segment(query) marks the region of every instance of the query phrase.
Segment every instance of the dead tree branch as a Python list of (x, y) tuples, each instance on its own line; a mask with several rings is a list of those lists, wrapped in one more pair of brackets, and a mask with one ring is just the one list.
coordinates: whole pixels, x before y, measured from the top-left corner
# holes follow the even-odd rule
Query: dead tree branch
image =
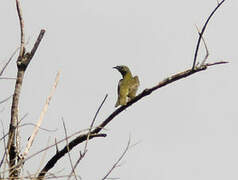
[(131, 146), (130, 145), (131, 140), (129, 139), (126, 147), (121, 155), (118, 159), (113, 165), (106, 175), (101, 179), (104, 180), (108, 178), (108, 177), (116, 167), (118, 167), (120, 162), (126, 154)]
[[(46, 165), (41, 171), (38, 177), (38, 179), (43, 179), (46, 173), (50, 169), (57, 163), (57, 161), (67, 153), (68, 153), (77, 145), (81, 142), (85, 141), (86, 140), (86, 142), (83, 153), (80, 152), (80, 156), (73, 168), (71, 174), (70, 172), (69, 178), (71, 177), (75, 169), (81, 160), (85, 155), (87, 151), (87, 148), (88, 140), (93, 138), (96, 137), (104, 137), (107, 135), (105, 134), (92, 134), (91, 130), (92, 130), (94, 124), (97, 116), (98, 116), (98, 114), (106, 100), (108, 95), (106, 95), (103, 100), (96, 112), (96, 113), (91, 123), (88, 134), (87, 132), (86, 134), (87, 136), (85, 137), (84, 135), (80, 135), (65, 146), (61, 151), (57, 151), (55, 155), (50, 159)], [(84, 140), (81, 139), (82, 137), (85, 138)], [(66, 140), (68, 139), (66, 136)]]
[(199, 49), (201, 41), (202, 38), (208, 24), (210, 20), (219, 7), (226, 1), (224, 0), (223, 0), (219, 3), (218, 1), (218, 4), (214, 10), (213, 10), (208, 18), (205, 23), (201, 31), (201, 33), (199, 33), (199, 37), (197, 43), (194, 55), (194, 57), (192, 69), (194, 69), (196, 65), (196, 62)]
[(17, 132), (18, 118), (18, 109), (19, 101), (24, 75), (28, 65), (33, 57), (42, 39), (45, 32), (45, 30), (41, 30), (41, 31), (37, 39), (33, 48), (30, 53), (25, 53), (25, 42), (24, 27), (24, 23), (21, 9), (19, 0), (16, 0), (16, 4), (20, 25), (21, 35), (20, 50), (17, 61), (17, 66), (18, 70), (17, 75), (17, 79), (15, 84), (15, 88), (13, 96), (11, 111), (11, 119), (9, 129), (9, 136), (8, 140), (7, 149), (9, 157), (10, 165), (9, 172), (9, 176), (14, 179), (18, 177), (20, 172), (20, 170), (16, 168), (17, 161), (19, 153)]

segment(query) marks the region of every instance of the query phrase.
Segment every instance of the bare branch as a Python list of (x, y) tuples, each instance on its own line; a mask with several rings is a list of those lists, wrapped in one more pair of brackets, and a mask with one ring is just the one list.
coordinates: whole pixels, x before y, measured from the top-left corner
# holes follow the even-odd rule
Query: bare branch
[(31, 53), (31, 59), (33, 57), (42, 39), (44, 35), (45, 31), (46, 30), (42, 29), (39, 34), (37, 39), (32, 49), (30, 55)]
[(108, 96), (108, 95), (107, 93), (103, 100), (98, 109), (96, 113), (90, 126), (88, 135), (87, 140), (85, 144), (84, 152), (85, 151), (86, 153), (88, 141), (91, 134), (91, 131), (95, 122), (97, 116), (99, 112), (102, 107)]
[[(4, 154), (2, 158), (0, 163), (0, 167), (1, 167), (3, 163), (6, 156), (6, 143), (5, 138), (3, 139), (4, 143), (4, 151), (5, 149)], [(2, 120), (1, 119), (2, 131), (4, 137), (5, 132)]]
[(18, 126), (17, 128), (18, 122), (18, 112), (19, 100), (25, 71), (40, 43), (42, 39), (45, 32), (45, 30), (41, 30), (41, 31), (33, 48), (31, 52), (32, 53), (25, 53), (25, 46), (24, 23), (22, 15), (22, 11), (21, 9), (19, 0), (16, 0), (16, 6), (20, 24), (21, 36), (20, 50), (19, 55), (17, 61), (18, 72), (17, 73), (17, 78), (14, 91), (11, 110), (11, 120), (9, 128), (9, 136), (7, 146), (10, 161), (9, 176), (12, 177), (18, 177), (20, 170), (16, 168), (17, 162), (17, 157), (19, 157), (19, 147), (19, 141), (17, 141), (18, 137), (17, 136)]
[[(202, 65), (204, 65), (209, 56), (209, 51), (204, 38), (202, 35), (202, 40), (205, 47), (206, 53), (206, 54), (201, 64)], [(197, 30), (199, 35), (201, 34), (200, 31), (196, 25)]]
[[(53, 168), (55, 164), (56, 164), (58, 160), (62, 158), (68, 151), (68, 149), (69, 147), (69, 150), (72, 150), (73, 148), (74, 147), (80, 143), (86, 141), (87, 139), (88, 134), (89, 133), (85, 134), (79, 136), (75, 139), (71, 141), (68, 145), (68, 147), (66, 147), (65, 147), (51, 158), (47, 163), (45, 166), (41, 171), (38, 176), (38, 179), (44, 179), (45, 174), (52, 168)], [(106, 137), (106, 134), (91, 134), (89, 138), (90, 139), (97, 137)]]
[(13, 95), (10, 96), (5, 99), (0, 101), (0, 105), (1, 104), (9, 100), (12, 96)]
[(6, 77), (0, 77), (1, 80), (16, 80), (16, 78)]
[(205, 66), (208, 66), (206, 67), (211, 66), (222, 64), (225, 64), (229, 62), (226, 61), (221, 61), (217, 62), (211, 63), (206, 63)]
[(71, 157), (69, 148), (68, 147), (68, 143), (69, 145), (68, 141), (68, 137), (66, 128), (64, 120), (62, 119), (64, 129), (66, 142), (66, 146), (68, 150), (68, 155), (71, 167), (72, 171), (72, 175), (73, 173), (76, 180), (77, 179), (76, 172), (75, 174), (75, 169), (74, 169)]
[(204, 25), (200, 34), (199, 33), (199, 37), (197, 43), (195, 52), (194, 57), (192, 69), (194, 70), (195, 68), (197, 57), (200, 44), (202, 37), (204, 33), (209, 22), (209, 21), (218, 8), (226, 1), (224, 0), (220, 1), (222, 2), (218, 2), (218, 4), (214, 10), (212, 12), (206, 21)]
[(97, 110), (97, 111), (90, 126), (87, 138), (84, 149), (83, 153), (80, 152), (80, 156), (76, 162), (68, 178), (69, 179), (70, 179), (76, 168), (79, 163), (83, 158), (86, 154), (87, 152), (87, 145), (89, 140), (90, 134), (91, 136), (91, 131), (95, 122), (97, 116), (99, 112), (102, 107), (108, 96), (108, 95), (107, 93), (103, 100), (98, 109)]
[(1, 71), (0, 72), (0, 76), (2, 76), (5, 70), (11, 61), (13, 57), (14, 57), (16, 53), (19, 49), (18, 47), (13, 53), (9, 59), (3, 67)]
[(110, 170), (108, 172), (102, 179), (103, 180), (107, 179), (107, 178), (111, 173), (118, 165), (122, 159), (128, 151), (130, 147), (130, 139), (129, 139), (126, 147), (122, 154), (114, 164)]
[(53, 86), (49, 96), (47, 98), (46, 102), (40, 115), (40, 117), (31, 136), (29, 140), (28, 141), (27, 145), (24, 152), (20, 157), (22, 157), (24, 159), (28, 153), (30, 148), (31, 147), (34, 140), (38, 132), (40, 126), (44, 118), (45, 114), (47, 111), (48, 107), (53, 95), (54, 95), (56, 88), (58, 84), (60, 73), (59, 71), (56, 76), (56, 78)]
[[(56, 149), (56, 154), (60, 152), (59, 151), (57, 147), (57, 145), (65, 141), (66, 139), (64, 138), (60, 140), (57, 142), (56, 140), (55, 143), (51, 145), (36, 152), (26, 158), (25, 161), (26, 161), (39, 154), (53, 147), (56, 147), (57, 151)], [(71, 135), (67, 137), (68, 139), (78, 135), (79, 134), (85, 131), (89, 131), (87, 130), (81, 130), (77, 132), (76, 132)], [(102, 134), (101, 137), (103, 136)], [(106, 136), (105, 134), (104, 136)], [(98, 137), (100, 137), (99, 135)]]
[(20, 56), (19, 60), (24, 56), (25, 50), (25, 42), (24, 27), (24, 22), (22, 14), (22, 12), (19, 0), (16, 0), (16, 4), (17, 10), (18, 15), (20, 24), (21, 36), (21, 40), (20, 47), (19, 58)]

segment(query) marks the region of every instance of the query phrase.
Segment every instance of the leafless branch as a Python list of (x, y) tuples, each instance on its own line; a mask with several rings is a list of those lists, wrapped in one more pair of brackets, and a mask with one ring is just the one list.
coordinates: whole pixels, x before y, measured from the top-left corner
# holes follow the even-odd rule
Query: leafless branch
[[(66, 139), (64, 138), (58, 141), (55, 141), (55, 143), (51, 145), (36, 152), (26, 158), (25, 161), (26, 161), (43, 152), (51, 148), (55, 147), (59, 144), (65, 141)], [(67, 137), (69, 139), (75, 136), (79, 137), (77, 135), (83, 132), (88, 131), (88, 129), (86, 130), (81, 130), (77, 132), (76, 132), (71, 135)], [(107, 135), (102, 134), (97, 137), (104, 137)], [(56, 149), (56, 154), (59, 153), (59, 149), (58, 152)]]
[[(4, 151), (5, 149), (4, 154), (2, 158), (0, 163), (0, 167), (1, 167), (3, 163), (6, 156), (6, 142), (5, 138), (3, 139), (4, 145)], [(3, 136), (5, 133), (4, 126), (2, 121), (1, 119), (2, 130)]]
[(0, 101), (0, 105), (1, 104), (9, 100), (12, 96), (13, 95), (10, 96), (5, 99)]
[(83, 158), (86, 154), (87, 152), (87, 145), (89, 140), (90, 134), (91, 136), (91, 131), (95, 122), (97, 116), (100, 111), (100, 110), (105, 102), (108, 96), (108, 95), (107, 93), (103, 100), (96, 112), (91, 124), (89, 130), (87, 138), (84, 149), (83, 153), (80, 152), (80, 155), (73, 168), (68, 178), (69, 179), (70, 179), (74, 171), (79, 163)]
[(12, 59), (15, 55), (19, 49), (18, 47), (13, 53), (9, 59), (3, 67), (1, 71), (0, 72), (0, 76), (2, 76), (5, 70), (11, 61)]
[(108, 95), (107, 93), (103, 100), (98, 109), (96, 113), (90, 126), (88, 135), (87, 140), (85, 144), (84, 152), (85, 151), (86, 153), (88, 141), (91, 134), (91, 131), (95, 122), (97, 116), (99, 112), (102, 107), (108, 96)]
[(68, 151), (67, 155), (68, 154), (69, 159), (72, 171), (72, 175), (73, 173), (76, 180), (77, 178), (74, 167), (73, 166), (72, 160), (70, 155), (70, 151), (68, 147), (69, 142), (68, 141), (68, 137), (66, 128), (64, 120), (62, 119), (64, 129), (66, 142), (66, 146)]
[(16, 78), (8, 77), (0, 77), (1, 80), (16, 80)]
[(20, 24), (21, 36), (20, 35), (21, 39), (20, 48), (19, 57), (23, 57), (25, 49), (25, 42), (24, 27), (24, 22), (21, 8), (20, 3), (20, 1), (18, 0), (16, 0), (16, 4), (18, 16)]
[(201, 31), (201, 33), (199, 33), (199, 37), (197, 43), (195, 52), (194, 57), (192, 69), (194, 70), (195, 68), (197, 57), (199, 49), (200, 43), (204, 33), (209, 22), (209, 21), (213, 15), (217, 10), (225, 1), (226, 0), (222, 0), (220, 3), (219, 1), (216, 7), (212, 12), (206, 21)]
[[(68, 147), (66, 147), (65, 147), (51, 158), (47, 163), (43, 169), (41, 171), (38, 176), (38, 179), (44, 179), (45, 174), (52, 168), (53, 168), (55, 164), (56, 164), (58, 160), (62, 158), (68, 151), (68, 149), (69, 147), (69, 150), (71, 150), (76, 146), (82, 142), (86, 141), (87, 139), (88, 134), (89, 133), (85, 134), (79, 136), (75, 139), (71, 141), (68, 145)], [(90, 139), (97, 137), (106, 137), (106, 134), (92, 134), (92, 132), (89, 138)]]
[(40, 117), (31, 136), (29, 140), (28, 141), (27, 145), (24, 152), (24, 153), (20, 156), (24, 159), (28, 153), (30, 148), (31, 147), (34, 140), (38, 132), (40, 126), (44, 118), (45, 114), (46, 113), (50, 102), (55, 92), (56, 88), (58, 84), (60, 73), (59, 71), (56, 76), (56, 78), (53, 86), (49, 96), (47, 98), (46, 102), (40, 115)]
[[(202, 40), (205, 47), (206, 53), (206, 54), (201, 64), (202, 65), (204, 65), (207, 60), (209, 56), (209, 51), (204, 38), (202, 35)], [(199, 35), (201, 34), (200, 31), (196, 25), (197, 30)]]
[(112, 167), (108, 172), (102, 179), (103, 180), (107, 179), (108, 177), (112, 172), (118, 165), (128, 151), (130, 147), (130, 139), (129, 139), (126, 147), (122, 154), (118, 159), (113, 165)]
[(20, 50), (19, 55), (17, 59), (17, 66), (18, 70), (17, 74), (17, 78), (14, 91), (11, 110), (11, 119), (9, 129), (9, 136), (7, 145), (7, 149), (9, 157), (10, 163), (9, 173), (9, 177), (14, 178), (18, 177), (20, 172), (20, 169), (16, 166), (18, 162), (19, 152), (19, 140), (18, 142), (19, 137), (17, 137), (18, 131), (18, 109), (19, 101), (24, 75), (28, 65), (33, 57), (35, 52), (37, 49), (42, 39), (45, 32), (45, 30), (41, 30), (41, 31), (33, 48), (31, 52), (32, 53), (25, 53), (25, 42), (24, 27), (24, 23), (23, 19), (22, 12), (19, 0), (16, 0), (17, 13), (19, 18), (21, 35)]

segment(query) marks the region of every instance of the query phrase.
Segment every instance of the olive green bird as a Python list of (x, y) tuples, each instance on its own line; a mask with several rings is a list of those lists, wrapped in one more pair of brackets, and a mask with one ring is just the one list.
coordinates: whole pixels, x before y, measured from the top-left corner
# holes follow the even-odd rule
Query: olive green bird
[(134, 78), (131, 73), (129, 68), (127, 66), (121, 65), (120, 66), (112, 67), (118, 70), (121, 74), (123, 78), (119, 81), (118, 86), (118, 98), (115, 107), (119, 106), (120, 105), (126, 105), (127, 103), (128, 102), (136, 96), (136, 93), (138, 89), (139, 85), (139, 81), (138, 76), (134, 76)]

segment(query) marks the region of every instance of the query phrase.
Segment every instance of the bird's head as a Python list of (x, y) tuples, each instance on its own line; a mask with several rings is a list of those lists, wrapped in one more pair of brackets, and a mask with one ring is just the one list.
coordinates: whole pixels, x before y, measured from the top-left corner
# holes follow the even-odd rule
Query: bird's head
[(130, 73), (131, 75), (131, 73), (128, 67), (124, 65), (120, 65), (118, 66), (112, 67), (118, 70), (122, 75), (123, 77), (127, 74)]

